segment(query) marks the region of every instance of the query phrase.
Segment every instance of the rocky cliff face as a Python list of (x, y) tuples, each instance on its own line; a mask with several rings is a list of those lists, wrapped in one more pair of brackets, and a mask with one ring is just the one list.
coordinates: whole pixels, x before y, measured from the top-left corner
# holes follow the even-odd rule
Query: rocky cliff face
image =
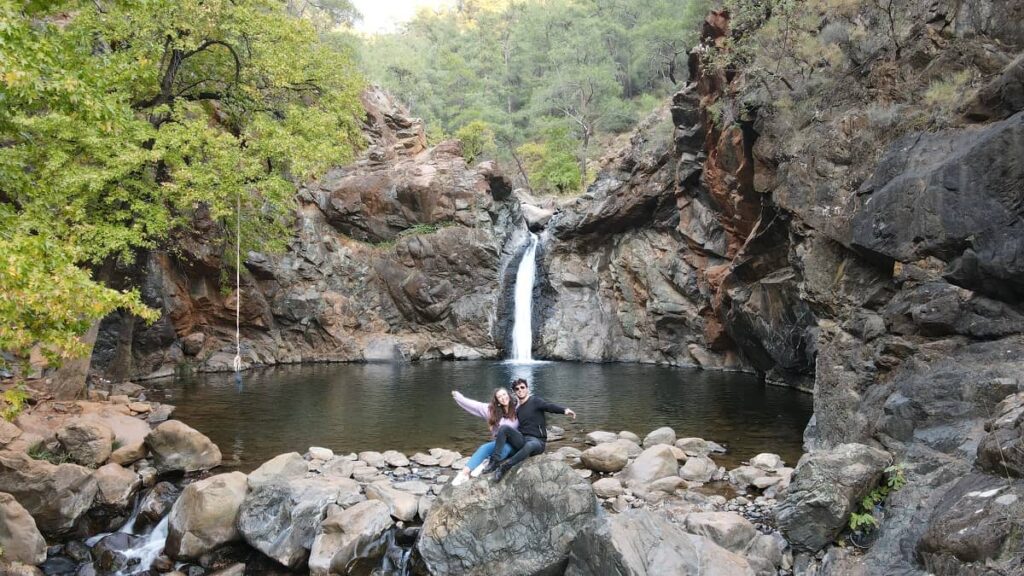
[[(427, 149), (421, 121), (411, 118), (384, 93), (370, 90), (364, 97), (367, 148), (355, 165), (337, 169), (299, 191), (294, 237), (283, 254), (249, 252), (245, 257), (241, 286), (241, 327), (243, 363), (248, 366), (309, 361), (410, 360), (422, 358), (495, 357), (499, 352), (491, 333), (500, 290), (499, 273), (525, 235), (517, 202), (511, 198), (511, 186), (492, 163), (468, 167), (455, 140)], [(93, 367), (115, 376), (138, 378), (169, 374), (184, 363), (200, 370), (230, 370), (234, 352), (234, 321), (239, 299), (220, 259), (221, 232), (217, 224), (199, 212), (192, 228), (175, 240), (175, 250), (145, 254), (138, 268), (126, 272), (141, 286), (147, 303), (164, 311), (161, 320), (149, 327), (119, 316), (105, 320), (94, 354)]]
[[(777, 74), (812, 80), (779, 97), (734, 69), (711, 71), (696, 52), (690, 66), (696, 83), (675, 99), (699, 98), (705, 157), (700, 185), (681, 186), (680, 225), (690, 247), (715, 259), (697, 270), (698, 282), (706, 283), (714, 313), (744, 357), (772, 380), (813, 390), (816, 414), (804, 437), (809, 450), (827, 452), (849, 442), (882, 447), (907, 468), (908, 485), (888, 500), (878, 540), (861, 555), (831, 547), (822, 561), (798, 560), (798, 571), (827, 574), (1010, 573), (1020, 570), (1022, 546), (1011, 514), (1020, 483), (993, 446), (1009, 451), (1020, 443), (1016, 394), (1024, 385), (1021, 273), (1024, 206), (1024, 59), (1024, 36), (1019, 23), (1024, 10), (1022, 2), (893, 2), (896, 18), (879, 11), (879, 3), (860, 2), (821, 16), (815, 34), (830, 35), (848, 63), (833, 69), (824, 59), (803, 72), (780, 65)], [(727, 13), (714, 13), (705, 24), (703, 46), (723, 44), (731, 32)], [(955, 103), (937, 103), (936, 91), (954, 77), (974, 79)], [(970, 524), (991, 523), (992, 530), (966, 530), (967, 507), (978, 514)]]

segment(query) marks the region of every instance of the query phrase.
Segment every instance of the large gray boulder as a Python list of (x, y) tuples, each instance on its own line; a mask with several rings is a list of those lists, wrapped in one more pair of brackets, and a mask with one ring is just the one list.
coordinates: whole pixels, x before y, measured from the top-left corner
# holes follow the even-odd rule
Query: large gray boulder
[(40, 531), (46, 536), (59, 536), (69, 532), (78, 520), (91, 506), (97, 491), (97, 484), (90, 469), (74, 464), (53, 465), (45, 461), (31, 459), (26, 453), (2, 451), (0, 455), (0, 492), (8, 492), (33, 516)]
[(247, 476), (239, 471), (217, 475), (192, 483), (186, 487), (171, 509), (168, 525), (168, 534), (165, 551), (169, 557), (179, 560), (197, 560), (202, 555), (230, 542), (241, 540), (241, 535), (236, 526), (239, 512), (247, 491)]
[(984, 425), (988, 433), (978, 446), (978, 464), (983, 468), (997, 474), (1006, 474), (1020, 478), (1024, 476), (1024, 392), (1007, 396), (995, 409), (995, 416)]
[(669, 446), (662, 444), (658, 444), (644, 450), (634, 461), (624, 468), (620, 475), (620, 479), (626, 486), (633, 487), (643, 486), (662, 478), (677, 475), (678, 470), (675, 455)]
[(589, 482), (582, 478), (565, 463), (547, 455), (527, 459), (497, 483), (486, 480), (473, 480), (460, 487), (446, 486), (435, 501), (421, 531), (417, 549), (427, 569), (436, 576), (458, 575), (475, 576), (508, 576), (524, 574), (546, 574), (560, 569), (568, 558), (570, 546), (577, 535), (597, 515), (597, 503)]
[(386, 548), (385, 534), (394, 524), (388, 508), (382, 501), (368, 500), (346, 509), (336, 506), (331, 506), (326, 517), (318, 529), (310, 554), (309, 567), (311, 575), (318, 576), (329, 574), (347, 574), (349, 566), (356, 561), (371, 561), (381, 556)]
[(944, 272), (958, 284), (980, 292), (1007, 298), (1020, 298), (1024, 291), (1024, 222), (1019, 217), (1019, 192), (1024, 184), (1024, 160), (1018, 150), (1024, 133), (1024, 111), (976, 130), (952, 130), (935, 133), (911, 133), (893, 142), (876, 167), (874, 175), (861, 188), (860, 193), (866, 197), (853, 219), (851, 246), (904, 262), (913, 262), (932, 256), (948, 264)]
[(684, 576), (753, 576), (754, 572), (745, 559), (719, 546), (707, 538), (683, 532), (679, 527), (649, 511), (637, 509), (614, 515), (605, 515), (577, 537), (573, 545), (565, 576), (648, 576), (661, 575)]
[(73, 461), (84, 466), (97, 466), (105, 462), (111, 455), (114, 437), (110, 428), (104, 424), (78, 420), (67, 423), (56, 432), (56, 438)]
[(251, 486), (244, 500), (238, 519), (238, 528), (246, 542), (269, 557), (286, 566), (295, 569), (306, 563), (319, 525), (329, 505), (352, 505), (354, 498), (352, 492), (354, 484), (358, 496), (358, 486), (353, 480), (345, 478), (310, 478), (292, 480), (285, 482), (266, 482)]
[(192, 472), (210, 469), (220, 465), (222, 457), (219, 448), (205, 435), (177, 420), (168, 420), (155, 427), (146, 438), (146, 444), (152, 454), (152, 461), (159, 474), (174, 471)]
[(0, 491), (0, 549), (3, 553), (0, 557), (0, 562), (18, 562), (31, 565), (39, 564), (46, 560), (46, 542), (38, 529), (35, 521), (28, 511), (18, 503), (12, 495)]
[(886, 451), (860, 444), (842, 444), (833, 449), (804, 454), (794, 471), (790, 487), (775, 511), (779, 528), (796, 550), (815, 552), (833, 540), (845, 526), (851, 513), (863, 497), (877, 485), (885, 468), (892, 459)]
[(927, 570), (934, 574), (1019, 574), (1021, 570), (1021, 559), (1024, 555), (1024, 542), (1021, 537), (1024, 532), (1024, 482), (985, 474), (969, 474), (954, 484), (938, 501), (928, 522), (927, 529), (917, 546), (917, 552)]

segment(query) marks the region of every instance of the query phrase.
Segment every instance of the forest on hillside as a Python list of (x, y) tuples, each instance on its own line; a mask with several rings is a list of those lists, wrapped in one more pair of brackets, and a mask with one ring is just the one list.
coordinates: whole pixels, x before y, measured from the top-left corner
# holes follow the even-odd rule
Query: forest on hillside
[(600, 145), (609, 136), (629, 130), (686, 79), (686, 54), (696, 41), (700, 23), (710, 4), (707, 0), (462, 0), (450, 9), (424, 10), (397, 32), (356, 39), (360, 63), (369, 81), (378, 83), (398, 97), (412, 112), (426, 120), (430, 139), (461, 138), (468, 161), (494, 157), (503, 163), (520, 185), (541, 193), (577, 193), (595, 175), (587, 164), (601, 154)]

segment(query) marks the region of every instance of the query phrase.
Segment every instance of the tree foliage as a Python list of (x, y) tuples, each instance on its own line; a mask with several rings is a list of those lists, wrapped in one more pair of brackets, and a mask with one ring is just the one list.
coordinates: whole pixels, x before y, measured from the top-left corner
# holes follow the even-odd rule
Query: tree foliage
[[(586, 169), (596, 139), (630, 129), (646, 110), (651, 94), (664, 98), (674, 86), (686, 79), (681, 62), (687, 49), (696, 43), (699, 25), (710, 3), (705, 0), (670, 1), (659, 0), (462, 0), (450, 9), (422, 12), (400, 32), (372, 37), (363, 42), (360, 56), (369, 77), (402, 98), (414, 114), (424, 117), (433, 128), (452, 135), (473, 122), (487, 122), (495, 132), (495, 157), (517, 166), (509, 172), (526, 172), (523, 183), (541, 191), (558, 192), (573, 180), (579, 185), (587, 180)], [(544, 174), (529, 171), (518, 154), (522, 145), (529, 153), (545, 149), (546, 133), (568, 139), (577, 174), (574, 178), (558, 158), (559, 170), (544, 169)], [(566, 141), (558, 141), (549, 147), (562, 150)], [(561, 131), (549, 132), (552, 125), (561, 126)], [(531, 162), (537, 170), (543, 163)]]
[(152, 320), (156, 312), (146, 310), (135, 291), (112, 291), (95, 273), (113, 260), (130, 261), (139, 249), (155, 248), (174, 228), (186, 226), (197, 207), (204, 206), (214, 218), (232, 221), (240, 203), (249, 245), (284, 239), (291, 222), (294, 182), (318, 175), (326, 166), (350, 159), (360, 139), (358, 128), (360, 79), (347, 53), (321, 41), (311, 21), (288, 14), (284, 4), (273, 0), (157, 0), (25, 2), (0, 0), (0, 349), (22, 354), (36, 343), (55, 358), (83, 352), (74, 340), (89, 324), (121, 306)]

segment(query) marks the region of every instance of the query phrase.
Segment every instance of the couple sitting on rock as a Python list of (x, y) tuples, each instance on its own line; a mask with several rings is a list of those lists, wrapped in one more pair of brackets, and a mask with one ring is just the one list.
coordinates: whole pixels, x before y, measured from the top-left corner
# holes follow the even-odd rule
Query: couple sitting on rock
[(577, 416), (573, 410), (549, 402), (539, 397), (531, 395), (528, 382), (523, 377), (513, 381), (511, 386), (515, 396), (514, 401), (506, 388), (499, 388), (495, 391), (489, 404), (469, 399), (457, 391), (451, 393), (458, 404), (469, 413), (487, 420), (494, 440), (481, 445), (452, 482), (457, 486), (467, 481), (470, 476), (476, 477), (483, 473), (494, 472), (493, 480), (498, 481), (514, 466), (530, 456), (543, 453), (547, 437), (545, 412), (569, 415), (573, 420)]

